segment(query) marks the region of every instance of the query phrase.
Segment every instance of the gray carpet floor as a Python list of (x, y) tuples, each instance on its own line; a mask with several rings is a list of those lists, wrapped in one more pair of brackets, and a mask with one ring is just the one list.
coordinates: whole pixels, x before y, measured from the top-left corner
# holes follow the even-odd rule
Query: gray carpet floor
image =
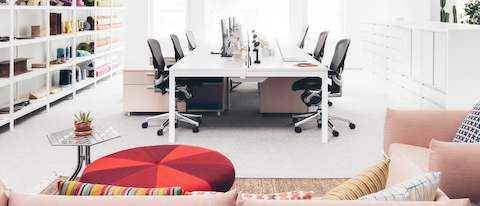
[[(346, 71), (344, 79), (345, 84), (344, 97), (335, 100), (334, 113), (350, 117), (356, 121), (359, 129), (352, 131), (344, 124), (337, 124), (342, 135), (338, 138), (332, 138), (328, 144), (321, 144), (321, 131), (317, 129), (315, 123), (305, 128), (302, 134), (295, 134), (291, 125), (291, 119), (287, 116), (264, 117), (258, 113), (258, 93), (254, 84), (243, 85), (232, 94), (232, 110), (219, 117), (214, 114), (207, 114), (199, 134), (193, 134), (190, 129), (178, 128), (177, 133), (178, 144), (196, 145), (219, 151), (232, 160), (238, 177), (289, 178), (335, 178), (350, 177), (363, 168), (375, 163), (382, 158), (383, 125), (386, 105), (385, 93), (379, 83), (362, 71)], [(75, 100), (62, 100), (48, 111), (39, 111), (18, 122), (15, 131), (11, 132), (5, 126), (0, 133), (0, 179), (14, 190), (29, 193), (38, 193), (59, 176), (67, 176), (71, 174), (76, 164), (76, 149), (67, 147), (51, 147), (46, 137), (48, 133), (64, 129), (72, 126), (73, 114), (79, 111), (91, 111), (95, 117), (95, 122), (113, 126), (122, 134), (121, 138), (93, 147), (93, 159), (121, 150), (138, 146), (168, 144), (168, 136), (157, 137), (155, 128), (141, 129), (140, 124), (146, 116), (126, 116), (122, 110), (122, 75), (117, 75), (98, 84), (96, 88), (89, 88), (80, 93)]]

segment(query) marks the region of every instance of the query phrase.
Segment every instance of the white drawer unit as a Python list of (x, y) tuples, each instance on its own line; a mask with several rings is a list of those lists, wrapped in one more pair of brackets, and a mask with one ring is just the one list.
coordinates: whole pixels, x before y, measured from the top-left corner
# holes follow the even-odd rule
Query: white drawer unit
[(480, 70), (477, 56), (480, 52), (480, 26), (475, 25), (449, 24), (433, 22), (421, 23), (404, 23), (377, 23), (365, 24), (364, 37), (366, 67), (376, 75), (387, 80), (389, 97), (389, 106), (401, 109), (414, 109), (433, 110), (444, 109), (450, 110), (463, 109), (471, 109), (476, 102), (480, 100), (480, 92), (476, 92), (474, 88), (478, 88), (478, 79), (480, 79)]

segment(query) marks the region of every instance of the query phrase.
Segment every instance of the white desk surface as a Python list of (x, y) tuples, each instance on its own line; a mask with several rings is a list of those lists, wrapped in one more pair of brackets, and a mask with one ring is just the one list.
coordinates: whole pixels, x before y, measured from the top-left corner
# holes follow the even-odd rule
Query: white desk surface
[(199, 47), (170, 68), (170, 75), (174, 75), (180, 77), (305, 77), (320, 76), (320, 74), (327, 71), (327, 67), (321, 65), (314, 58), (309, 56), (302, 50), (298, 48), (288, 48), (289, 54), (290, 55), (305, 57), (307, 63), (319, 64), (319, 67), (299, 67), (295, 65), (299, 62), (282, 62), (278, 48), (275, 56), (261, 58), (261, 64), (252, 64), (248, 69), (246, 63), (245, 58), (235, 57), (222, 57), (219, 55), (213, 55), (209, 52), (213, 51), (207, 47)]

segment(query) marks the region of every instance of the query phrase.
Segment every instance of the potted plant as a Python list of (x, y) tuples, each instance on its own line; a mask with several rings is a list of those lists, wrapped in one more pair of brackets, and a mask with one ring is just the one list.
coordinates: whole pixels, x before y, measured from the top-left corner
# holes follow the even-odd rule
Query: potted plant
[(466, 23), (471, 24), (480, 24), (480, 1), (478, 0), (471, 0), (465, 4), (465, 8), (464, 11), (465, 11)]
[(90, 116), (90, 113), (80, 112), (79, 114), (75, 114), (75, 120), (74, 127), (75, 135), (80, 137), (92, 135), (92, 129), (91, 125), (93, 120)]

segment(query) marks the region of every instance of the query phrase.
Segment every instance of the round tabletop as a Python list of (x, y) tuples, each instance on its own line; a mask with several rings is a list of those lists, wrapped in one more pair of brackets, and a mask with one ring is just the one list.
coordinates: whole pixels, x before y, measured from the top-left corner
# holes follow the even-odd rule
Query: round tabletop
[(129, 187), (153, 188), (168, 187), (181, 187), (185, 192), (198, 191), (209, 191), (226, 192), (231, 188), (235, 179), (235, 172), (234, 167), (230, 160), (218, 152), (199, 147), (182, 145), (163, 145), (159, 146), (142, 147), (125, 150), (103, 157), (95, 161), (86, 168), (81, 177), (80, 181), (86, 183), (102, 184)]

